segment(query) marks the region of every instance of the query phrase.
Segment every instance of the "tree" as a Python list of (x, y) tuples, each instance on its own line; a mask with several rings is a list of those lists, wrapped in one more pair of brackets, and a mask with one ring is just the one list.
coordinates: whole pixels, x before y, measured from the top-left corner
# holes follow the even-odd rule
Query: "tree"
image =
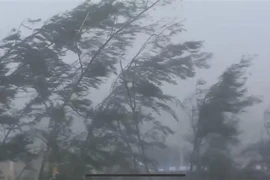
[[(237, 143), (238, 143), (238, 134), (240, 133), (238, 128), (239, 114), (244, 112), (246, 108), (260, 101), (257, 97), (247, 95), (247, 90), (245, 86), (247, 79), (246, 73), (247, 69), (250, 65), (252, 57), (242, 57), (240, 62), (232, 65), (219, 77), (219, 81), (206, 90), (198, 86), (198, 91), (206, 94), (201, 96), (200, 92), (197, 96), (197, 109), (193, 111), (192, 125), (194, 133), (193, 144), (193, 150), (190, 171), (194, 170), (194, 166), (196, 166), (199, 172), (206, 168), (208, 172), (219, 175), (217, 177), (227, 176), (234, 173), (235, 167), (234, 161), (230, 153), (231, 147)], [(197, 85), (203, 85), (202, 81)]]
[[(50, 174), (50, 167), (46, 173), (45, 168), (47, 163), (53, 164), (70, 157), (65, 157), (65, 152), (62, 148), (73, 145), (71, 128), (73, 119), (83, 116), (87, 120), (87, 115), (88, 111), (87, 106), (92, 105), (88, 95), (91, 88), (98, 88), (104, 78), (108, 77), (111, 73), (116, 71), (115, 64), (119, 56), (131, 46), (134, 39), (139, 33), (148, 32), (147, 27), (140, 26), (140, 19), (144, 18), (148, 10), (164, 1), (159, 0), (154, 2), (141, 1), (127, 1), (123, 2), (115, 1), (104, 1), (97, 3), (92, 3), (88, 1), (80, 5), (71, 11), (63, 14), (54, 16), (41, 27), (33, 30), (32, 34), (25, 37), (20, 33), (22, 25), (17, 31), (13, 30), (11, 35), (3, 39), (1, 48), (4, 53), (0, 58), (1, 64), (1, 85), (3, 85), (1, 92), (2, 98), (1, 103), (9, 105), (19, 100), (15, 96), (21, 95), (22, 90), (27, 94), (31, 94), (32, 96), (23, 108), (11, 107), (12, 111), (9, 115), (3, 114), (3, 124), (7, 122), (8, 129), (3, 138), (3, 146), (11, 141), (10, 139), (14, 137), (11, 132), (18, 130), (28, 131), (27, 135), (33, 139), (39, 139), (45, 145), (44, 158), (40, 171), (39, 180)], [(68, 61), (64, 58), (68, 53), (77, 56), (77, 60)], [(88, 162), (92, 160), (91, 165), (97, 164), (99, 159), (94, 160), (89, 157)], [(87, 159), (78, 153), (76, 158), (83, 159)], [(48, 128), (45, 127), (39, 128), (40, 124), (46, 124)], [(14, 69), (10, 69), (11, 64)], [(73, 146), (71, 151), (75, 151)], [(72, 142), (71, 144), (65, 141)]]
[[(245, 167), (244, 167), (246, 171), (257, 171), (257, 174), (267, 173), (265, 174), (269, 176), (268, 170), (270, 167), (270, 156), (269, 152), (270, 146), (269, 138), (269, 108), (267, 108), (264, 112), (264, 126), (268, 136), (265, 138), (264, 139), (261, 135), (261, 139), (259, 141), (252, 143), (248, 144), (248, 146), (244, 148), (242, 152), (240, 153), (240, 157), (244, 158), (246, 162), (245, 163)], [(261, 167), (259, 169), (255, 169), (257, 165)], [(260, 132), (263, 133), (263, 132), (264, 131)]]
[[(144, 165), (147, 172), (149, 164), (153, 164), (145, 154), (145, 150), (155, 146), (165, 146), (156, 135), (165, 136), (173, 132), (154, 117), (163, 111), (170, 113), (176, 120), (177, 118), (169, 103), (178, 102), (176, 98), (164, 93), (160, 86), (166, 83), (176, 84), (178, 78), (183, 79), (195, 76), (195, 67), (204, 68), (208, 67), (206, 60), (211, 58), (211, 53), (200, 52), (202, 42), (187, 42), (176, 44), (171, 43), (170, 38), (182, 31), (181, 23), (166, 24), (142, 24), (143, 19), (148, 18), (147, 12), (155, 6), (166, 4), (170, 1), (161, 0), (153, 1), (137, 0), (118, 1), (104, 0), (97, 3), (87, 1), (70, 11), (60, 15), (55, 15), (39, 28), (26, 27), (33, 33), (25, 36), (22, 32), (23, 24), (17, 30), (13, 30), (9, 36), (4, 38), (0, 47), (3, 53), (0, 57), (1, 103), (1, 123), (5, 129), (1, 146), (5, 158), (26, 158), (27, 162), (42, 154), (42, 160), (38, 175), (39, 180), (51, 178), (53, 169), (58, 168), (59, 173), (55, 178), (68, 180), (83, 179), (84, 173), (94, 170), (102, 170), (106, 167), (112, 167), (115, 163), (133, 172), (140, 160)], [(110, 95), (98, 106), (94, 106), (90, 96), (92, 89), (98, 89), (103, 82), (110, 76), (117, 73), (117, 65), (121, 57), (126, 57), (129, 48), (133, 46), (134, 41), (138, 35), (144, 35), (149, 37), (143, 46), (125, 68), (120, 60), (120, 73), (112, 87)], [(77, 134), (73, 129), (73, 123), (81, 123), (87, 131)], [(22, 107), (16, 106), (19, 96), (25, 96), (26, 104)], [(152, 128), (148, 131), (141, 128), (146, 124), (151, 124)], [(28, 24), (35, 23), (39, 20), (28, 20)], [(41, 146), (34, 152), (36, 143)], [(134, 151), (136, 147), (138, 151)]]
[[(137, 160), (143, 163), (145, 167), (145, 171), (149, 173), (149, 166), (156, 167), (146, 154), (146, 150), (156, 147), (164, 147), (165, 145), (162, 141), (165, 137), (173, 133), (171, 129), (154, 117), (164, 112), (171, 114), (173, 118), (177, 120), (176, 114), (169, 104), (174, 103), (179, 103), (177, 98), (164, 93), (161, 86), (167, 83), (172, 84), (177, 84), (178, 78), (183, 79), (189, 78), (195, 75), (194, 67), (205, 68), (209, 67), (207, 60), (211, 57), (211, 53), (200, 52), (202, 42), (189, 42), (174, 44), (170, 41), (171, 37), (175, 34), (179, 24), (167, 25), (156, 34), (151, 34), (144, 44), (124, 68), (120, 60), (121, 73), (114, 82), (110, 95), (98, 106), (98, 110), (103, 117), (96, 117), (95, 121), (99, 124), (102, 122), (107, 125), (100, 125), (103, 132), (109, 132), (118, 130), (120, 134), (121, 147), (128, 149), (133, 156), (133, 165), (136, 170), (136, 164)], [(143, 126), (150, 126), (150, 129), (142, 130)], [(103, 114), (108, 114), (105, 118)]]

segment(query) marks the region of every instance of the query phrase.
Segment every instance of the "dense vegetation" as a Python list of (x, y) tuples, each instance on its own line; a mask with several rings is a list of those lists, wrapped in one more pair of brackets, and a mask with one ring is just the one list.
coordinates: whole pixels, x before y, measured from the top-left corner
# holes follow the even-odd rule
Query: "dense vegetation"
[[(192, 131), (189, 141), (192, 148), (188, 157), (190, 161), (190, 171), (200, 173), (205, 171), (218, 174), (222, 176), (233, 175), (239, 170), (230, 152), (232, 145), (238, 143), (238, 116), (248, 107), (260, 102), (258, 98), (249, 95), (245, 86), (247, 79), (246, 73), (254, 57), (245, 56), (237, 63), (230, 66), (221, 74), (218, 82), (208, 88), (202, 80), (197, 83), (195, 95), (189, 98), (189, 102), (183, 105), (179, 99), (165, 92), (163, 87), (169, 84), (176, 87), (181, 81), (195, 77), (197, 69), (211, 68), (208, 60), (212, 58), (212, 53), (202, 51), (203, 41), (175, 42), (171, 40), (185, 30), (181, 22), (160, 20), (155, 23), (149, 13), (154, 9), (174, 2), (161, 0), (153, 1), (140, 0), (132, 1), (102, 0), (99, 4), (87, 1), (68, 12), (54, 16), (36, 29), (31, 26), (41, 21), (30, 19), (11, 31), (9, 35), (2, 40), (0, 46), (0, 115), (1, 131), (0, 160), (24, 161), (25, 166), (17, 178), (22, 180), (35, 177), (39, 180), (47, 180), (53, 178), (57, 180), (77, 180), (84, 179), (84, 173), (105, 172), (149, 172), (157, 169), (157, 159), (149, 156), (147, 152), (166, 147), (166, 138), (175, 132), (158, 118), (165, 113), (169, 114), (178, 122), (177, 110), (184, 109), (189, 114)], [(104, 84), (111, 87), (107, 96), (98, 104), (93, 102), (93, 95)], [(145, 40), (139, 48), (135, 48), (136, 40), (140, 36)], [(57, 168), (58, 174), (52, 173)], [(266, 151), (260, 151), (263, 156)]]

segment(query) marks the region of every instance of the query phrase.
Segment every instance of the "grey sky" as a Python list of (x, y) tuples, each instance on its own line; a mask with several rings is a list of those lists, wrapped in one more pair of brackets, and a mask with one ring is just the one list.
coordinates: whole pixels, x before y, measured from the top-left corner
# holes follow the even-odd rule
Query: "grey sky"
[[(270, 18), (270, 1), (244, 1), (222, 0), (211, 1), (199, 0), (195, 1), (185, 0), (187, 1), (177, 3), (165, 9), (156, 11), (155, 16), (157, 17), (167, 16), (180, 18), (178, 20), (186, 19), (184, 24), (187, 31), (179, 36), (179, 41), (188, 40), (205, 40), (205, 50), (214, 53), (214, 57), (212, 61), (212, 68), (206, 71), (199, 72), (197, 76), (205, 78), (210, 84), (216, 81), (218, 76), (226, 67), (235, 62), (239, 61), (243, 54), (253, 54), (255, 53), (259, 55), (251, 69), (250, 78), (248, 82), (250, 93), (257, 95), (262, 95), (264, 101), (261, 105), (251, 108), (247, 114), (243, 115), (241, 128), (247, 130), (242, 136), (245, 141), (255, 141), (260, 135), (260, 130), (263, 125), (263, 112), (270, 101), (270, 83), (268, 78), (270, 74), (269, 70), (270, 64), (270, 24), (268, 23)], [(31, 0), (33, 1), (17, 0), (9, 1), (0, 1), (0, 37), (3, 37), (11, 28), (16, 27), (26, 18), (41, 18), (45, 20), (56, 13), (63, 12), (79, 4), (83, 0), (63, 0), (59, 1)], [(194, 84), (195, 80), (189, 80), (181, 83), (178, 88), (174, 88), (174, 90), (170, 87), (166, 88), (169, 92), (182, 98), (194, 90)], [(181, 135), (185, 133), (189, 123), (183, 119), (179, 124), (173, 123), (175, 127), (179, 127)], [(106, 94), (108, 89), (99, 91), (104, 95)], [(174, 140), (179, 140), (177, 136)]]

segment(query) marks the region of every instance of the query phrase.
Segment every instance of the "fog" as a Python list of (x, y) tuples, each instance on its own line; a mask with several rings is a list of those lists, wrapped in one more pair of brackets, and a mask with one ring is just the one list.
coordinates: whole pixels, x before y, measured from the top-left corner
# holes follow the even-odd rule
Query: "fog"
[[(177, 96), (180, 100), (184, 100), (188, 96), (195, 91), (195, 84), (197, 79), (204, 78), (209, 86), (216, 82), (219, 76), (228, 66), (239, 61), (242, 55), (251, 54), (256, 54), (257, 56), (249, 71), (248, 87), (249, 93), (261, 97), (263, 101), (248, 109), (246, 113), (241, 116), (240, 128), (243, 132), (240, 136), (242, 141), (240, 146), (236, 149), (241, 149), (249, 143), (258, 141), (261, 138), (267, 136), (264, 125), (263, 113), (270, 103), (270, 85), (269, 81), (270, 53), (269, 49), (270, 45), (270, 26), (269, 22), (270, 16), (270, 1), (236, 1), (216, 0), (206, 1), (202, 0), (198, 1), (187, 0), (181, 1), (180, 0), (167, 7), (160, 8), (153, 12), (152, 16), (158, 19), (164, 17), (176, 18), (183, 21), (186, 32), (181, 33), (174, 41), (180, 41), (181, 42), (194, 40), (195, 41), (200, 40), (204, 41), (204, 51), (213, 53), (213, 57), (211, 60), (211, 68), (204, 70), (198, 70), (195, 77), (191, 79), (181, 81), (177, 88), (170, 86), (165, 87), (165, 91), (172, 95)], [(30, 1), (22, 0), (15, 0), (11, 1), (0, 1), (0, 20), (1, 24), (0, 31), (0, 38), (3, 38), (9, 32), (11, 28), (18, 27), (22, 21), (30, 17), (33, 19), (41, 18), (43, 22), (54, 15), (71, 9), (82, 2), (82, 0), (56, 1), (35, 0)], [(181, 121), (177, 122), (169, 116), (165, 115), (161, 116), (160, 120), (166, 123), (176, 131), (176, 134), (168, 138), (169, 144), (174, 144), (182, 147), (186, 146), (184, 136), (191, 131), (190, 124), (184, 112), (179, 106), (177, 113)], [(99, 90), (94, 92), (91, 96), (95, 102), (101, 101), (109, 92), (110, 85), (108, 83), (103, 85)], [(138, 48), (144, 39), (138, 39)]]

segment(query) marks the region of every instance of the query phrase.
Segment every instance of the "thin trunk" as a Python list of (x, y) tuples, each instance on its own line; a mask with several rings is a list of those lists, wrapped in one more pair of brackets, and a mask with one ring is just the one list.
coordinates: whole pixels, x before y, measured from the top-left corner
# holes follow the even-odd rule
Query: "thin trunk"
[(128, 103), (132, 111), (132, 119), (135, 123), (136, 129), (137, 137), (139, 141), (139, 148), (141, 152), (143, 159), (143, 163), (145, 167), (146, 172), (149, 173), (149, 169), (146, 160), (145, 149), (143, 143), (140, 133), (139, 124), (136, 113), (136, 94), (132, 95), (134, 96), (133, 100), (132, 97), (131, 92), (128, 86), (128, 83), (125, 77), (124, 69), (120, 60), (121, 71), (123, 76), (124, 85), (127, 92), (128, 97), (129, 99), (129, 103)]
[(193, 145), (192, 153), (191, 155), (191, 159), (189, 171), (192, 172), (193, 172), (194, 168), (194, 164), (196, 161), (197, 166), (197, 170), (196, 168), (197, 171), (199, 167), (198, 166), (199, 166), (198, 162), (199, 160), (200, 148), (201, 140), (198, 136), (198, 133), (196, 133), (195, 138)]
[(30, 165), (31, 161), (29, 161), (23, 168), (18, 176), (17, 178), (16, 176), (16, 180), (19, 180), (22, 176), (28, 166)]
[(136, 121), (137, 136), (139, 141), (139, 144), (141, 151), (143, 159), (143, 163), (145, 167), (146, 172), (149, 173), (150, 173), (149, 168), (147, 164), (145, 149), (143, 142), (141, 138), (139, 126), (138, 125)]
[(45, 164), (46, 164), (49, 152), (48, 146), (47, 149), (44, 153), (43, 159), (42, 160), (41, 165), (38, 176), (38, 180), (44, 180), (44, 172)]
[(193, 144), (193, 147), (190, 160), (190, 166), (189, 171), (192, 172), (193, 170), (195, 156), (196, 150), (195, 151), (196, 147), (196, 144), (197, 138), (196, 136)]
[(134, 154), (131, 146), (128, 142), (128, 141), (125, 136), (125, 135), (122, 131), (121, 126), (118, 120), (117, 119), (117, 123), (121, 136), (125, 143), (128, 147), (132, 156), (132, 159), (135, 171), (138, 172), (137, 163), (136, 162), (136, 158)]

